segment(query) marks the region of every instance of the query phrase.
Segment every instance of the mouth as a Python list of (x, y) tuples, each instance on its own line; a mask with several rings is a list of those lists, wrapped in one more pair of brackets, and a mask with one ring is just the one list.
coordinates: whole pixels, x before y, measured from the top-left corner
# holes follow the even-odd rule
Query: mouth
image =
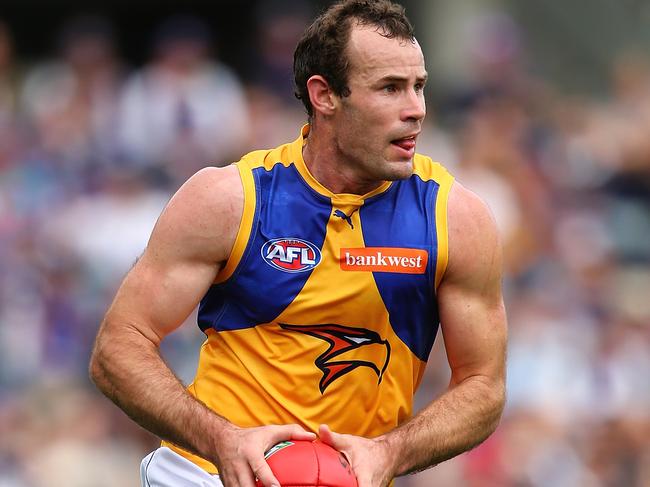
[(397, 139), (392, 140), (391, 143), (394, 146), (405, 152), (410, 157), (412, 157), (414, 153), (416, 144), (416, 139), (418, 134), (415, 134)]

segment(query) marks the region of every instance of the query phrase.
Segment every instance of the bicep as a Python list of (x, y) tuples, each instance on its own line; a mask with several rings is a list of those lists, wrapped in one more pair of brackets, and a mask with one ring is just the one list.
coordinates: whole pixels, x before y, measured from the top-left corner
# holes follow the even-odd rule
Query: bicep
[(438, 298), (441, 325), (448, 359), (452, 372), (452, 383), (458, 383), (472, 376), (483, 376), (494, 380), (503, 381), (505, 374), (505, 359), (507, 335), (506, 317), (501, 288), (502, 262), (501, 248), (495, 223), (484, 203), (460, 185), (455, 184), (450, 194), (449, 209), (449, 265), (438, 290)]
[(183, 323), (205, 293), (216, 275), (216, 269), (209, 264), (181, 259), (175, 259), (162, 262), (149, 254), (154, 249), (148, 249), (125, 278), (107, 315), (107, 319), (121, 325), (130, 325), (156, 343)]
[(503, 302), (492, 302), (484, 297), (468, 292), (460, 286), (441, 286), (439, 293), (441, 327), (443, 334), (447, 356), (452, 372), (452, 382), (459, 383), (470, 376), (484, 376), (494, 379), (499, 379), (504, 375), (506, 340), (506, 317)]
[(105, 323), (111, 323), (115, 326), (131, 326), (155, 343), (159, 343), (161, 339), (182, 324), (211, 286), (222, 264), (228, 257), (241, 215), (241, 187), (237, 185), (238, 175), (234, 167), (196, 174), (174, 196), (161, 215), (156, 224), (144, 253), (125, 278), (106, 317)]

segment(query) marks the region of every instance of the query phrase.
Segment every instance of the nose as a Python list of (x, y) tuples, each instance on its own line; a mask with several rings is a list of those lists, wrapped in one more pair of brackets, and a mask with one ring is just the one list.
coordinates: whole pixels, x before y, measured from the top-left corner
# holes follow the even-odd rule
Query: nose
[(426, 108), (424, 96), (421, 92), (417, 92), (414, 90), (408, 90), (406, 97), (405, 105), (402, 110), (401, 117), (402, 121), (419, 121), (423, 120), (426, 114)]

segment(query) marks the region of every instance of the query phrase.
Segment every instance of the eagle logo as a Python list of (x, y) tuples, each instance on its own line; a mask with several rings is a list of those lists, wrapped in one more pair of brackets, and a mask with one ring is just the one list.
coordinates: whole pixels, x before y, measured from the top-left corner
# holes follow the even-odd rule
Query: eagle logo
[(377, 332), (363, 328), (358, 328), (332, 324), (308, 325), (299, 325), (279, 324), (283, 329), (302, 333), (323, 340), (329, 344), (327, 350), (315, 359), (315, 365), (322, 371), (323, 375), (319, 383), (319, 388), (322, 395), (332, 382), (355, 369), (363, 366), (368, 367), (375, 372), (378, 378), (378, 384), (382, 382), (383, 375), (389, 363), (391, 350), (389, 342), (381, 337)]

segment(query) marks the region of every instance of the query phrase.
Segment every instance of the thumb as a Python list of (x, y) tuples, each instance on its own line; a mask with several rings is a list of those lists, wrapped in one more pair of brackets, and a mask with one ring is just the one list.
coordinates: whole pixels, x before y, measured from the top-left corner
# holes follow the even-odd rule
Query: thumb
[(319, 428), (319, 436), (322, 442), (328, 445), (343, 454), (350, 465), (352, 465), (351, 457), (348, 450), (349, 442), (343, 434), (333, 432), (327, 425), (323, 424)]
[(346, 445), (346, 443), (344, 439), (344, 435), (337, 433), (333, 432), (327, 425), (324, 424), (319, 426), (319, 436), (321, 440), (324, 443), (340, 451), (344, 449)]

